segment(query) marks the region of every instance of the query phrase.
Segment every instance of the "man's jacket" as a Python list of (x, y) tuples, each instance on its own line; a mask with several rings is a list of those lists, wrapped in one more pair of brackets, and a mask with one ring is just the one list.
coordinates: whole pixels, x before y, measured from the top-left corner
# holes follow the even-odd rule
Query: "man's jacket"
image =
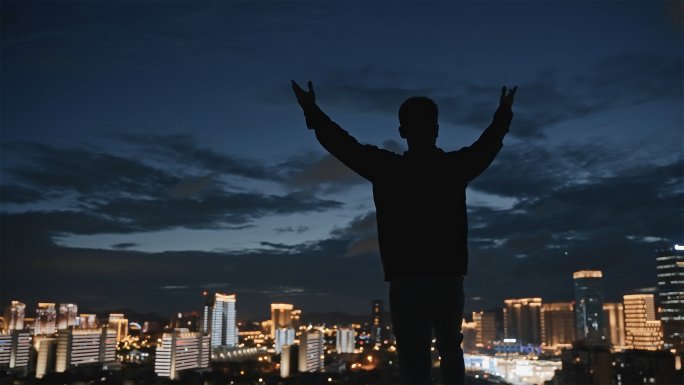
[(482, 173), (491, 163), (502, 147), (503, 136), (508, 132), (513, 114), (510, 107), (500, 107), (494, 115), (494, 120), (475, 143), (458, 151), (446, 152), (436, 147), (421, 153), (406, 151), (401, 155), (369, 145), (361, 145), (315, 105), (304, 110), (308, 128), (314, 129), (318, 140), (326, 150), (351, 169), (372, 183), (376, 211), (379, 246), (386, 282), (400, 276), (426, 276), (437, 277), (466, 275), (468, 266), (466, 197), (465, 190), (469, 182)]

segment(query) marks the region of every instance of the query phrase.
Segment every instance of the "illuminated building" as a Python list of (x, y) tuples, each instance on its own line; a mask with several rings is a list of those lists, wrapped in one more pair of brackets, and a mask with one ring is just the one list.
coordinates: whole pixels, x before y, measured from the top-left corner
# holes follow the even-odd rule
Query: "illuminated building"
[(500, 339), (499, 333), (497, 333), (497, 329), (496, 314), (491, 311), (482, 311), (478, 312), (473, 312), (473, 321), (476, 325), (476, 345), (481, 347), (485, 345), (490, 344)]
[(292, 315), (293, 305), (291, 304), (273, 303), (275, 304), (271, 304), (271, 328), (269, 334), (271, 338), (275, 338), (275, 330), (283, 328), (292, 328)]
[(293, 329), (298, 330), (301, 324), (300, 320), (301, 314), (301, 310), (292, 310), (291, 313), (291, 320)]
[(337, 353), (353, 353), (355, 345), (355, 333), (354, 328), (350, 327), (348, 328), (338, 328), (336, 336), (336, 345)]
[(598, 271), (583, 270), (573, 273), (574, 284), (575, 288), (575, 304), (574, 308), (575, 312), (576, 339), (596, 343), (602, 343), (607, 342), (604, 334), (603, 301), (602, 272)]
[(574, 341), (572, 348), (568, 349), (563, 349), (561, 353), (561, 369), (556, 373), (558, 383), (563, 384), (614, 384), (612, 377), (613, 368), (611, 352), (606, 344), (597, 344), (584, 340)]
[(98, 324), (97, 319), (95, 314), (81, 314), (81, 315), (77, 317), (77, 328), (80, 329), (94, 329), (98, 327)]
[(626, 339), (626, 346), (630, 349), (655, 350), (659, 349), (663, 346), (661, 327), (661, 321), (656, 320), (654, 301), (654, 294), (634, 294), (632, 295), (624, 295), (624, 308)]
[(37, 352), (36, 367), (36, 378), (43, 378), (48, 372), (53, 372), (55, 368), (56, 350), (58, 343), (58, 338), (53, 336), (42, 335), (40, 336), (34, 337), (34, 348)]
[(18, 301), (11, 301), (11, 304), (6, 307), (5, 309), (3, 321), (3, 330), (8, 333), (10, 333), (15, 330), (24, 330), (25, 304)]
[(604, 303), (603, 308), (604, 312), (605, 332), (604, 334), (613, 346), (618, 347), (625, 346), (625, 329), (624, 310), (623, 303)]
[(210, 336), (197, 332), (184, 332), (177, 330), (168, 333), (164, 333), (156, 349), (155, 366), (155, 371), (159, 377), (168, 377), (172, 380), (178, 379), (178, 372), (183, 370), (207, 368), (209, 365), (211, 350), (211, 346)]
[(541, 329), (540, 310), (542, 303), (542, 298), (525, 298), (523, 299), (511, 299), (505, 300), (506, 307), (504, 310), (504, 328), (505, 338), (511, 339), (515, 339), (522, 344), (541, 344)]
[(300, 372), (322, 372), (324, 369), (324, 333), (319, 331), (308, 331), (303, 333), (300, 337), (298, 368)]
[(280, 328), (275, 330), (275, 347), (276, 353), (282, 353), (283, 346), (290, 345), (294, 345), (295, 335), (295, 330), (291, 328)]
[(12, 369), (17, 368), (23, 368), (28, 365), (29, 355), (29, 351), (32, 338), (29, 331), (17, 330), (16, 329), (10, 332), (0, 334), (0, 367)]
[(115, 363), (116, 341), (115, 331), (108, 328), (92, 329), (84, 329), (66, 328), (57, 331), (57, 343), (55, 369), (59, 373), (64, 372), (73, 367), (88, 364), (100, 364)]
[(66, 329), (70, 326), (76, 326), (76, 321), (78, 309), (76, 304), (71, 304), (63, 303), (59, 305), (58, 321), (58, 329)]
[(287, 378), (290, 374), (290, 367), (296, 365), (297, 359), (296, 361), (297, 356), (295, 356), (297, 348), (296, 346), (288, 345), (284, 345), (282, 351), (280, 365), (280, 376), (283, 378)]
[(116, 331), (116, 339), (117, 343), (122, 341), (128, 334), (128, 319), (125, 319), (123, 314), (119, 313), (110, 313), (108, 322), (111, 329)]
[(235, 308), (236, 300), (236, 296), (216, 293), (208, 297), (205, 292), (205, 299), (202, 323), (202, 331), (206, 334), (210, 335), (212, 348), (221, 346), (228, 347), (236, 346), (238, 342), (238, 329), (236, 326), (236, 313)]
[(36, 312), (34, 332), (34, 336), (41, 335), (48, 335), (56, 333), (56, 312), (55, 303), (39, 303)]
[(561, 302), (557, 303), (547, 303), (542, 305), (540, 310), (541, 326), (541, 343), (548, 347), (554, 347), (560, 345), (569, 345), (574, 341), (575, 332), (573, 304), (568, 302)]
[(171, 329), (182, 328), (187, 328), (191, 331), (195, 332), (199, 331), (199, 315), (195, 311), (188, 313), (180, 313), (174, 314), (171, 319), (170, 323)]
[(372, 317), (372, 324), (371, 339), (376, 343), (381, 343), (382, 339), (383, 319), (383, 301), (379, 300), (374, 300), (372, 303), (372, 310), (373, 308)]
[(656, 252), (656, 257), (660, 312), (660, 317), (662, 324), (663, 337), (664, 343), (663, 348), (669, 350), (675, 349), (679, 353), (684, 353), (684, 247), (676, 245), (673, 248), (660, 250)]

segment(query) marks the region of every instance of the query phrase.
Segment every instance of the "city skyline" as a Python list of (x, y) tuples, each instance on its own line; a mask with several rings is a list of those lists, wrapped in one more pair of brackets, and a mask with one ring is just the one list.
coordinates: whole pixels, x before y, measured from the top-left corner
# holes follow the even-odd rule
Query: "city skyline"
[[(2, 144), (0, 235), (2, 308), (17, 299), (32, 308), (37, 302), (73, 303), (90, 310), (129, 308), (166, 315), (199, 310), (202, 292), (235, 293), (237, 317), (266, 319), (270, 303), (292, 303), (303, 312), (367, 314), (370, 300), (388, 300), (378, 250), (371, 186), (320, 150), (291, 93), (290, 80), (314, 82), (319, 106), (360, 141), (400, 152), (406, 149), (397, 132), (399, 104), (412, 95), (433, 97), (441, 110), (438, 146), (451, 151), (471, 144), (490, 122), (502, 86), (518, 86), (511, 130), (497, 159), (468, 189), (470, 269), (465, 281), (466, 314), (501, 305), (505, 299), (542, 297), (552, 303), (573, 299), (573, 271), (602, 270), (605, 302), (618, 302), (629, 292), (654, 293), (658, 285), (654, 251), (684, 243), (683, 183), (684, 143), (681, 4), (676, 2), (545, 3), (431, 3), (426, 5), (370, 3), (32, 3), (4, 2), (2, 10)], [(396, 20), (406, 20), (410, 28), (398, 27)]]

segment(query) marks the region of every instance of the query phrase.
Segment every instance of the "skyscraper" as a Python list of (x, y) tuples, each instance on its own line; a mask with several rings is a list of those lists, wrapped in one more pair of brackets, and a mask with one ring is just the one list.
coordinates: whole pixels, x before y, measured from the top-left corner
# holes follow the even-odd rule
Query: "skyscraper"
[(80, 329), (94, 329), (98, 327), (98, 322), (95, 314), (82, 314), (77, 317), (77, 327)]
[(238, 341), (238, 330), (236, 326), (236, 313), (235, 308), (236, 300), (236, 296), (216, 293), (212, 295), (207, 296), (205, 291), (205, 298), (202, 325), (202, 331), (211, 335), (211, 348), (222, 346), (236, 346)]
[(178, 329), (162, 335), (161, 342), (156, 349), (155, 366), (155, 371), (159, 377), (168, 377), (172, 380), (178, 379), (178, 371), (192, 369), (205, 368), (209, 366), (210, 354), (211, 354), (210, 337), (198, 332), (180, 332)]
[(559, 345), (569, 345), (575, 340), (575, 332), (573, 304), (568, 302), (559, 302), (557, 303), (547, 303), (542, 305), (540, 312), (542, 335), (541, 333), (542, 344), (548, 347), (555, 347)]
[(482, 347), (486, 345), (491, 344), (498, 339), (496, 327), (495, 313), (493, 312), (479, 311), (481, 312), (473, 312), (473, 321), (476, 325), (476, 346)]
[(59, 305), (58, 324), (58, 329), (66, 329), (70, 326), (76, 326), (76, 321), (78, 310), (77, 304), (63, 303)]
[(595, 271), (585, 270), (573, 273), (574, 284), (575, 288), (575, 304), (574, 308), (575, 312), (576, 339), (594, 343), (608, 343), (604, 334), (602, 274), (601, 271)]
[(29, 357), (29, 351), (31, 344), (31, 337), (30, 332), (16, 329), (10, 332), (0, 333), (0, 367), (16, 368), (25, 367), (28, 365)]
[(336, 349), (338, 353), (353, 353), (355, 346), (355, 330), (351, 327), (342, 327), (337, 330), (336, 339)]
[(271, 327), (270, 336), (275, 339), (275, 330), (282, 328), (292, 328), (292, 316), (293, 304), (273, 303), (271, 306)]
[(684, 352), (684, 246), (675, 245), (673, 248), (656, 250), (656, 258), (661, 318), (664, 343), (663, 348), (669, 350), (674, 349), (679, 353)]
[(115, 331), (108, 328), (92, 329), (83, 329), (67, 328), (58, 330), (57, 337), (57, 345), (55, 370), (58, 372), (64, 372), (72, 367), (87, 364), (99, 364), (116, 361), (115, 355), (116, 349)]
[(3, 323), (3, 328), (8, 334), (15, 330), (24, 330), (25, 304), (18, 301), (11, 301), (11, 304), (5, 308)]
[(376, 343), (382, 343), (383, 315), (383, 300), (374, 300), (372, 303), (372, 327), (371, 336), (372, 340)]
[(522, 344), (541, 344), (541, 329), (540, 310), (542, 303), (542, 298), (525, 298), (523, 299), (511, 299), (505, 300), (506, 307), (504, 310), (504, 316), (505, 338), (516, 339)]
[(300, 372), (321, 372), (324, 368), (324, 337), (323, 332), (315, 330), (313, 331), (306, 331), (300, 336), (299, 359), (298, 365)]
[(280, 328), (275, 330), (275, 347), (276, 353), (282, 353), (283, 346), (291, 345), (290, 346), (294, 345), (295, 335), (295, 330), (292, 328)]
[(604, 303), (603, 309), (604, 311), (605, 333), (604, 334), (609, 341), (614, 347), (621, 346), (625, 346), (625, 337), (626, 339), (625, 331), (624, 308), (623, 303), (618, 302), (616, 303)]
[(124, 314), (118, 313), (111, 313), (108, 322), (111, 329), (116, 331), (116, 341), (121, 342), (128, 334), (128, 319), (124, 319)]
[(630, 349), (658, 350), (663, 346), (661, 327), (661, 321), (655, 319), (656, 317), (653, 294), (635, 294), (633, 295), (624, 295), (625, 330), (626, 332), (626, 346)]
[(39, 303), (36, 312), (35, 322), (34, 335), (48, 335), (56, 333), (56, 312), (55, 303)]

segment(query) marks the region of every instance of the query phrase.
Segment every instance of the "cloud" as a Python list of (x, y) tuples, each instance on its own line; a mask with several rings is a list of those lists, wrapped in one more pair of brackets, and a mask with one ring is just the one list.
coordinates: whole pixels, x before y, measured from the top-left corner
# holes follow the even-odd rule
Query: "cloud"
[(331, 155), (327, 154), (318, 160), (309, 164), (291, 177), (286, 183), (291, 187), (315, 191), (319, 190), (326, 194), (328, 193), (341, 191), (355, 185), (369, 183), (341, 162)]
[(300, 234), (310, 230), (310, 226), (303, 226), (299, 225), (296, 229), (290, 226), (282, 228), (278, 228), (274, 229), (275, 232), (281, 234), (279, 233), (291, 232), (295, 232), (298, 234)]
[(129, 242), (127, 243), (120, 243), (111, 245), (111, 248), (120, 250), (132, 248), (138, 246), (138, 244), (136, 243)]
[(188, 180), (182, 182), (173, 187), (171, 192), (174, 197), (183, 198), (198, 195), (211, 183), (213, 178), (213, 174), (209, 174), (206, 176), (198, 179)]

